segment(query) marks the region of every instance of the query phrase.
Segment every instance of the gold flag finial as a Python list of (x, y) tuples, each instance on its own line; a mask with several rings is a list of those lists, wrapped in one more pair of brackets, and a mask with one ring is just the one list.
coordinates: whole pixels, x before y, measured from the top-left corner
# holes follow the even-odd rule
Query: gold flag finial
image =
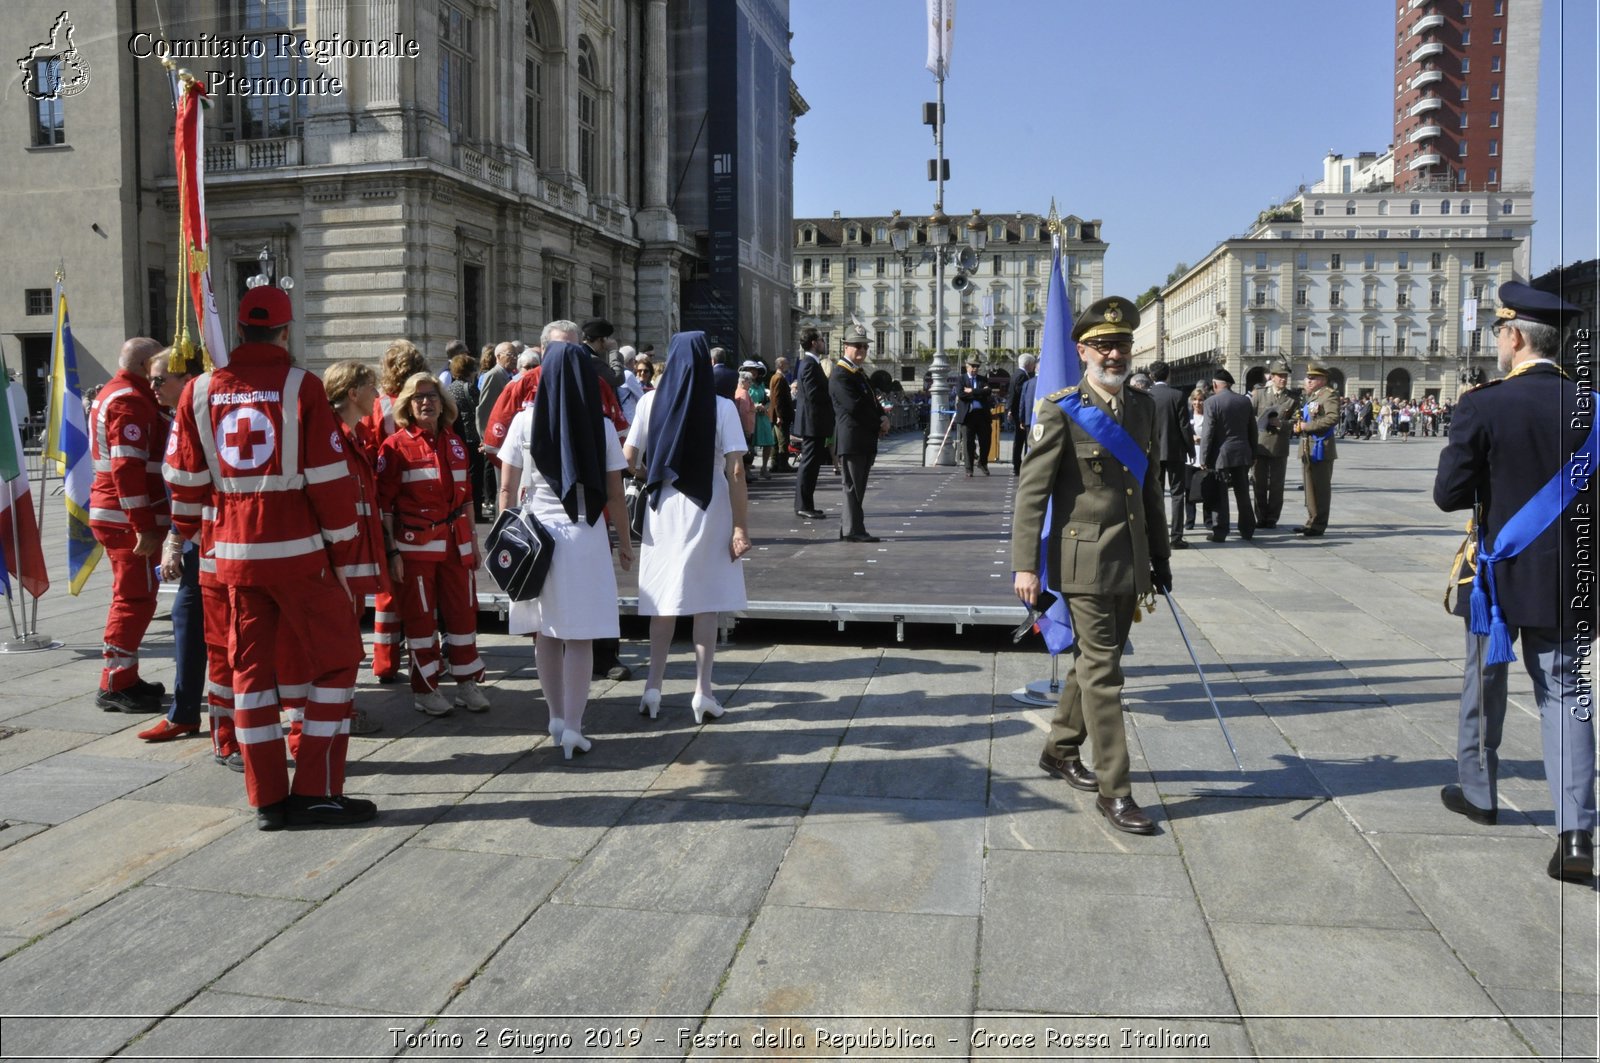
[(1049, 211), (1047, 216), (1046, 229), (1053, 235), (1059, 235), (1062, 228), (1060, 217), (1054, 197), (1052, 197)]

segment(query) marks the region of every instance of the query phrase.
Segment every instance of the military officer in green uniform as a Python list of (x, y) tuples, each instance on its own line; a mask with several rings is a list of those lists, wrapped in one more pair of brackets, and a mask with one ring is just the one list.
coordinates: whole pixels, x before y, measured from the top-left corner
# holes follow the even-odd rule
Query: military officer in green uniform
[(1257, 454), (1253, 463), (1254, 503), (1257, 528), (1275, 528), (1281, 515), (1288, 457), (1292, 440), (1293, 412), (1297, 396), (1287, 387), (1290, 371), (1288, 361), (1279, 356), (1268, 363), (1268, 381), (1251, 392), (1252, 407), (1257, 420), (1259, 439)]
[[(1134, 302), (1113, 296), (1093, 302), (1076, 321), (1071, 334), (1085, 366), (1081, 384), (1041, 397), (1018, 484), (1011, 550), (1015, 593), (1030, 607), (1041, 602), (1041, 543), (1047, 506), (1052, 514), (1044, 559), (1049, 587), (1066, 601), (1075, 638), (1072, 662), (1039, 766), (1080, 790), (1098, 792), (1097, 808), (1115, 829), (1136, 834), (1154, 834), (1156, 826), (1131, 797), (1128, 754), (1120, 697), (1124, 681), (1121, 658), (1140, 596), (1171, 587), (1170, 544), (1166, 522), (1154, 399), (1124, 386), (1130, 374), (1133, 333), (1140, 317)], [(1090, 771), (1079, 757), (1083, 742), (1093, 738), (1095, 771)]]
[(1299, 417), (1292, 430), (1300, 441), (1299, 451), (1307, 512), (1306, 523), (1293, 529), (1296, 534), (1311, 537), (1323, 536), (1328, 523), (1331, 495), (1331, 479), (1336, 452), (1334, 429), (1340, 414), (1340, 396), (1327, 384), (1327, 369), (1315, 361), (1310, 361), (1305, 374), (1305, 394)]

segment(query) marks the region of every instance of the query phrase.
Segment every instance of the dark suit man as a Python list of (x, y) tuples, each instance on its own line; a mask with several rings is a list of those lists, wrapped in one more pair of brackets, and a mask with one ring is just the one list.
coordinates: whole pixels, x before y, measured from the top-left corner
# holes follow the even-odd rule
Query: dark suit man
[(1234, 379), (1228, 370), (1220, 367), (1214, 372), (1212, 382), (1213, 393), (1204, 404), (1205, 419), (1200, 448), (1203, 467), (1213, 475), (1219, 488), (1210, 537), (1215, 542), (1224, 542), (1230, 529), (1229, 492), (1237, 506), (1240, 534), (1243, 539), (1252, 539), (1255, 528), (1255, 519), (1251, 501), (1248, 474), (1254, 458), (1258, 437), (1256, 419), (1250, 400), (1231, 390)]
[[(1594, 479), (1594, 399), (1558, 367), (1565, 324), (1578, 309), (1555, 295), (1516, 282), (1500, 285), (1494, 330), (1501, 371), (1510, 376), (1463, 394), (1454, 412), (1447, 446), (1441, 454), (1434, 487), (1434, 502), (1446, 512), (1472, 508), (1479, 537), (1478, 567), (1490, 555), (1493, 571), (1478, 573), (1479, 614), (1489, 621), (1487, 638), (1468, 629), (1458, 735), (1458, 782), (1440, 791), (1444, 806), (1482, 825), (1497, 821), (1497, 753), (1506, 711), (1509, 654), (1494, 654), (1497, 633), (1509, 647), (1517, 639), (1540, 713), (1544, 767), (1555, 813), (1558, 844), (1546, 870), (1551, 877), (1586, 884), (1594, 881), (1593, 832), (1597, 824), (1595, 787), (1596, 757), (1591, 688), (1584, 675), (1595, 637), (1592, 544), (1597, 501)], [(1564, 500), (1559, 490), (1547, 508), (1535, 500), (1551, 482), (1577, 490)], [(1592, 354), (1584, 346), (1577, 374), (1577, 380), (1593, 380)], [(1453, 611), (1466, 618), (1473, 613), (1467, 588), (1461, 587)]]
[(972, 478), (975, 460), (985, 476), (989, 475), (987, 464), (991, 430), (991, 412), (994, 402), (993, 393), (975, 358), (965, 362), (964, 372), (953, 383), (951, 390), (954, 409), (952, 420), (961, 429), (962, 449), (966, 476)]
[(834, 416), (829, 394), (829, 381), (820, 359), (826, 352), (826, 345), (817, 329), (808, 327), (800, 333), (801, 348), (795, 388), (795, 409), (792, 435), (801, 441), (800, 455), (796, 464), (795, 513), (809, 519), (819, 519), (825, 515), (815, 507), (814, 494), (820, 467), (825, 458), (826, 439), (834, 432)]
[[(1011, 548), (1015, 593), (1026, 604), (1035, 606), (1040, 594), (1040, 543), (1047, 507), (1052, 515), (1046, 546), (1048, 570), (1054, 587), (1066, 600), (1077, 642), (1040, 767), (1083, 791), (1098, 791), (1096, 807), (1115, 829), (1136, 834), (1153, 834), (1156, 826), (1131, 797), (1128, 754), (1120, 698), (1124, 680), (1120, 661), (1140, 595), (1171, 588), (1170, 547), (1163, 510), (1155, 408), (1152, 398), (1124, 386), (1130, 371), (1133, 332), (1140, 318), (1135, 304), (1119, 296), (1092, 302), (1071, 330), (1086, 370), (1081, 384), (1044, 397), (1030, 435), (1030, 447), (1018, 484)], [(1117, 425), (1100, 430), (1118, 446), (1142, 452), (1147, 469), (1141, 481), (1101, 438), (1062, 408), (1063, 400), (1109, 415)], [(1080, 760), (1081, 745), (1092, 735), (1096, 770), (1090, 771)]]
[(1191, 455), (1192, 428), (1187, 394), (1167, 384), (1170, 373), (1169, 366), (1162, 360), (1151, 364), (1148, 371), (1153, 382), (1148, 394), (1155, 400), (1157, 412), (1158, 448), (1168, 502), (1168, 528), (1173, 549), (1186, 549), (1188, 545), (1183, 538), (1188, 479), (1187, 464)]
[(1287, 360), (1280, 357), (1268, 364), (1268, 382), (1251, 392), (1252, 408), (1257, 420), (1260, 448), (1254, 462), (1253, 474), (1256, 523), (1257, 528), (1274, 528), (1281, 515), (1288, 457), (1292, 441), (1296, 395), (1287, 387), (1290, 371)]
[(867, 533), (864, 526), (864, 498), (869, 474), (877, 452), (878, 439), (888, 432), (889, 420), (878, 401), (864, 369), (870, 343), (864, 326), (852, 325), (845, 330), (844, 352), (828, 381), (828, 390), (835, 420), (836, 446), (843, 480), (844, 502), (840, 533), (841, 540), (859, 543), (876, 543), (880, 539)]
[(1022, 457), (1025, 449), (1027, 433), (1032, 421), (1030, 408), (1023, 408), (1023, 391), (1027, 383), (1034, 379), (1037, 360), (1033, 354), (1023, 354), (1019, 360), (1017, 373), (1013, 376), (1006, 397), (1006, 411), (1013, 424), (1013, 445), (1012, 460), (1014, 476), (1019, 476)]

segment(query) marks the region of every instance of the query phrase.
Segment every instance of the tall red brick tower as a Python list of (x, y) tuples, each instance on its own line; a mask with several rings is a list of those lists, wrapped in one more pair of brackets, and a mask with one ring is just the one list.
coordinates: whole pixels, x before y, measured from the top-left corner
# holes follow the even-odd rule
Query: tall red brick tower
[(1395, 185), (1402, 189), (1527, 191), (1532, 186), (1541, 16), (1539, 0), (1396, 0)]

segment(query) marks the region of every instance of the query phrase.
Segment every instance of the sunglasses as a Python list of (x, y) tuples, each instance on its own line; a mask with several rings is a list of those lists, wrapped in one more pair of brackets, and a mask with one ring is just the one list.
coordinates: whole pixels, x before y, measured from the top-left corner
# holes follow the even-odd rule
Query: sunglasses
[(159, 387), (164, 385), (168, 378), (163, 375), (155, 375), (150, 377), (150, 382), (153, 387)]
[(1091, 339), (1086, 344), (1103, 354), (1117, 352), (1124, 354), (1131, 353), (1133, 345), (1132, 339)]

